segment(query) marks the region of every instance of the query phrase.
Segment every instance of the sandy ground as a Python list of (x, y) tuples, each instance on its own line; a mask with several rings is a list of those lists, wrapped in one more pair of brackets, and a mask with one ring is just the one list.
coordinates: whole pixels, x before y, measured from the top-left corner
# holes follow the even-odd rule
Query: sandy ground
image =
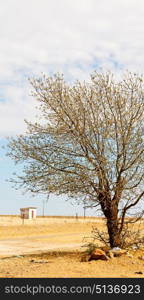
[[(93, 226), (103, 229), (104, 227), (104, 221), (99, 218), (86, 218), (85, 220), (82, 218), (77, 220), (74, 218), (38, 218), (35, 220), (26, 220), (23, 225), (20, 217), (0, 216), (0, 277), (6, 278), (23, 277), (29, 278), (30, 277), (65, 278), (76, 277), (81, 278), (95, 277), (93, 278), (104, 277), (139, 277), (144, 277), (144, 260), (139, 259), (144, 255), (144, 250), (130, 251), (131, 257), (125, 255), (121, 257), (116, 257), (107, 261), (100, 261), (81, 262), (81, 257), (84, 250), (83, 246), (85, 237), (91, 236), (91, 231)], [(142, 272), (143, 274), (138, 274), (135, 272)]]
[(70, 249), (68, 250), (79, 249), (79, 251), (84, 243), (84, 238), (90, 235), (93, 226), (97, 226), (102, 227), (104, 222), (100, 219), (83, 219), (75, 220), (75, 218), (38, 218), (35, 220), (25, 220), (25, 224), (22, 224), (22, 220), (18, 217), (0, 217), (0, 257), (4, 256), (15, 255), (23, 255), (29, 253), (35, 253), (41, 251), (58, 250)]

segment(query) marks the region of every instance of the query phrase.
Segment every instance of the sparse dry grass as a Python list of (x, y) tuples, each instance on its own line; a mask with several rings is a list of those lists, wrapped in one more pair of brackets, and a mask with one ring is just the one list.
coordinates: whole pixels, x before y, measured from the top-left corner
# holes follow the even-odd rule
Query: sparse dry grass
[[(8, 277), (12, 278), (17, 277), (38, 277), (48, 277), (46, 278), (55, 277), (62, 277), (60, 278), (71, 277), (85, 278), (92, 277), (144, 277), (144, 275), (139, 275), (134, 272), (141, 271), (144, 273), (144, 261), (139, 259), (140, 256), (144, 256), (144, 250), (140, 249), (135, 251), (131, 249), (130, 253), (133, 257), (124, 256), (111, 259), (107, 261), (99, 261), (81, 262), (81, 252), (85, 250), (81, 247), (83, 244), (83, 238), (91, 235), (92, 226), (96, 226), (100, 230), (104, 230), (104, 221), (99, 218), (81, 218), (77, 221), (75, 218), (57, 217), (38, 218), (35, 220), (27, 220), (23, 226), (22, 221), (18, 216), (0, 216), (0, 277)], [(144, 224), (142, 224), (141, 231), (143, 235), (144, 229)], [(136, 224), (135, 228), (139, 226)]]
[(69, 217), (39, 217), (34, 220), (25, 220), (23, 225), (22, 220), (19, 216), (0, 216), (0, 239), (5, 239), (13, 237), (22, 237), (40, 235), (45, 235), (51, 233), (55, 234), (59, 233), (78, 232), (85, 232), (86, 234), (90, 232), (93, 225), (94, 226), (103, 226), (103, 221), (99, 218), (79, 218), (77, 221), (75, 218)]

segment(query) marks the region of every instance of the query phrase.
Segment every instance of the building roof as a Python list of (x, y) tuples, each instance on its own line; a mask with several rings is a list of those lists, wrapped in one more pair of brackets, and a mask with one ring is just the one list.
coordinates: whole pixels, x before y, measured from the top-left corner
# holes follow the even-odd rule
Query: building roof
[(37, 207), (27, 207), (23, 208), (20, 208), (20, 210), (33, 209), (37, 209)]

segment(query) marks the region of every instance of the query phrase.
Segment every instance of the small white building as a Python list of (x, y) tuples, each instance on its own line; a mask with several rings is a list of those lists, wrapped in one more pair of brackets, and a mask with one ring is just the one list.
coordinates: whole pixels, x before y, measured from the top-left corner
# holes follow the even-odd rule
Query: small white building
[(36, 217), (36, 211), (37, 207), (28, 207), (24, 208), (20, 208), (21, 218), (24, 219), (35, 219)]

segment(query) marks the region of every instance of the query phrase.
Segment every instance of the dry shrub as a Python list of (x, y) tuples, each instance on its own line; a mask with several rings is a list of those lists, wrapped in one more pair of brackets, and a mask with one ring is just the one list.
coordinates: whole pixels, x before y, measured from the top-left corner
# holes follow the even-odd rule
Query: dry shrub
[(138, 249), (144, 247), (144, 237), (142, 235), (140, 227), (137, 230), (131, 229), (131, 231), (127, 225), (125, 225), (121, 234), (121, 244), (122, 242), (121, 247), (124, 248), (132, 248), (134, 247)]
[[(138, 249), (144, 247), (144, 236), (142, 236), (142, 234), (140, 226), (135, 231), (134, 228), (129, 229), (129, 227), (127, 223), (123, 228), (122, 232), (121, 233), (121, 248), (124, 249), (129, 248), (133, 248), (133, 247)], [(108, 233), (105, 231), (101, 231), (99, 230), (95, 227), (93, 227), (91, 232), (91, 236), (84, 239), (86, 241), (90, 240), (91, 241), (86, 243), (82, 246), (86, 248), (86, 253), (91, 253), (92, 251), (93, 250), (101, 245), (107, 248), (108, 249), (110, 249), (109, 238)]]

